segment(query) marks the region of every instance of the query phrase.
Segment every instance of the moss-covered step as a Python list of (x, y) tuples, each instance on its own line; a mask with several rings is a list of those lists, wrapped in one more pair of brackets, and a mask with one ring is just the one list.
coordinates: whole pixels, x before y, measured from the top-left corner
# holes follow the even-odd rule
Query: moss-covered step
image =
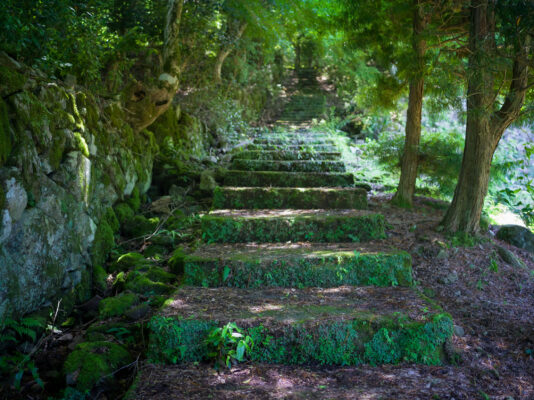
[(213, 209), (367, 209), (367, 190), (360, 188), (287, 188), (264, 187), (218, 187), (214, 190), (213, 205)]
[(255, 138), (253, 141), (254, 144), (275, 145), (336, 145), (336, 140), (329, 138), (324, 138), (316, 137), (308, 138), (295, 136), (293, 137), (267, 138)]
[(283, 145), (265, 144), (249, 144), (245, 146), (246, 150), (274, 151), (297, 151), (320, 152), (332, 152), (339, 151), (338, 147), (334, 145), (310, 144)]
[(254, 211), (242, 210), (216, 210), (202, 217), (201, 222), (202, 238), (209, 243), (238, 243), (257, 242), (261, 243), (296, 242), (306, 241), (311, 242), (361, 242), (386, 238), (384, 215), (358, 210), (258, 210)]
[(397, 250), (384, 250), (376, 247), (349, 244), (335, 245), (303, 243), (301, 244), (257, 244), (213, 245), (203, 246), (184, 259), (184, 281), (186, 285), (212, 287), (224, 286), (246, 288), (279, 287), (334, 287), (343, 285), (410, 286), (413, 281), (412, 276), (411, 257), (408, 253)]
[(409, 288), (390, 288), (341, 286), (334, 288), (316, 288), (294, 289), (279, 288), (257, 289), (183, 287), (174, 294), (172, 299), (150, 323), (149, 360), (172, 363), (206, 361), (213, 350), (206, 345), (206, 338), (213, 329), (233, 322), (243, 330), (243, 334), (252, 338), (253, 346), (245, 355), (250, 361), (281, 364), (357, 365), (363, 363), (379, 364), (407, 362), (414, 362), (438, 365), (443, 361), (443, 344), (452, 336), (453, 324), (450, 315), (441, 312)]
[(302, 160), (337, 160), (341, 158), (341, 152), (310, 152), (286, 151), (282, 150), (278, 151), (264, 151), (252, 150), (250, 151), (243, 151), (233, 155), (233, 160), (262, 160), (279, 161)]
[(281, 161), (259, 160), (250, 160), (236, 159), (232, 161), (231, 169), (235, 170), (256, 171), (269, 171), (292, 172), (346, 172), (344, 161), (318, 160), (301, 160)]
[(227, 170), (218, 175), (218, 179), (224, 186), (243, 187), (339, 187), (347, 187), (354, 186), (354, 177), (352, 173), (335, 173), (313, 172), (304, 173), (300, 172), (255, 171), (247, 171)]

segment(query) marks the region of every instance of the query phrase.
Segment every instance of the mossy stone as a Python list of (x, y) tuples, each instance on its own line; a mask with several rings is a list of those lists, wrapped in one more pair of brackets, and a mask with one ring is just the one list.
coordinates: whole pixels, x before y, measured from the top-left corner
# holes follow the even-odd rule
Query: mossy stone
[(170, 294), (174, 289), (174, 287), (165, 283), (153, 281), (143, 274), (134, 274), (132, 279), (128, 279), (125, 288), (133, 292), (144, 295), (157, 295)]
[(114, 208), (108, 207), (105, 212), (103, 218), (107, 223), (115, 234), (119, 231), (119, 227), (120, 227), (119, 221), (113, 209)]
[(146, 260), (142, 254), (134, 252), (130, 252), (122, 255), (112, 264), (111, 268), (111, 272), (124, 271), (130, 270), (139, 265), (143, 264), (150, 263), (150, 261)]
[(12, 141), (9, 121), (7, 105), (0, 97), (0, 167), (5, 164), (11, 152), (12, 148)]
[(138, 303), (139, 299), (137, 294), (132, 293), (128, 293), (124, 292), (116, 296), (107, 298), (102, 300), (99, 305), (99, 314), (101, 318), (107, 318), (119, 316), (123, 315), (126, 311), (134, 305)]
[(152, 234), (156, 229), (159, 223), (159, 218), (152, 218), (148, 219), (142, 215), (135, 215), (134, 217), (125, 221), (122, 227), (122, 233), (126, 236), (132, 238), (141, 238), (148, 235)]
[(95, 237), (91, 250), (91, 256), (93, 265), (103, 265), (105, 262), (109, 254), (115, 245), (115, 240), (113, 230), (105, 219), (102, 219), (96, 230)]
[(139, 188), (135, 187), (132, 192), (130, 196), (126, 202), (131, 207), (134, 212), (136, 212), (140, 209), (141, 203)]
[(80, 343), (72, 353), (67, 358), (64, 365), (64, 370), (67, 375), (67, 379), (68, 383), (73, 383), (78, 390), (84, 391), (88, 391), (92, 389), (103, 379), (113, 380), (113, 372), (131, 362), (131, 356), (125, 348), (118, 344), (102, 341)]
[(182, 274), (183, 274), (184, 271), (185, 259), (187, 255), (185, 251), (182, 247), (178, 247), (180, 248), (175, 249), (170, 258), (168, 262), (168, 264), (170, 271), (177, 275)]
[(134, 217), (135, 213), (133, 210), (127, 203), (121, 202), (114, 206), (114, 210), (117, 218), (119, 222), (119, 224), (123, 224), (125, 221)]
[(167, 247), (155, 244), (151, 244), (144, 249), (143, 254), (145, 257), (159, 259), (165, 256), (170, 252), (167, 248)]
[(96, 290), (97, 291), (101, 293), (105, 293), (107, 290), (107, 279), (108, 275), (105, 269), (100, 265), (94, 265), (93, 268), (93, 286)]

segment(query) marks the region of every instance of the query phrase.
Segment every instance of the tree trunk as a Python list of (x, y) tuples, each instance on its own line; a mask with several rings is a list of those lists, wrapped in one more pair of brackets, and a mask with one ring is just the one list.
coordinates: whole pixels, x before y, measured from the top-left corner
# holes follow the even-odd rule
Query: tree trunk
[(405, 142), (404, 151), (402, 159), (401, 174), (397, 191), (392, 200), (392, 203), (402, 207), (412, 208), (417, 174), (419, 146), (421, 134), (421, 123), (424, 87), (424, 59), (426, 51), (426, 41), (420, 37), (425, 27), (425, 24), (421, 14), (420, 4), (420, 0), (414, 0), (413, 35), (413, 48), (417, 66), (417, 69), (410, 83), (409, 94), (409, 100), (405, 130)]
[(489, 183), (491, 162), (498, 143), (506, 128), (518, 117), (525, 98), (528, 81), (528, 69), (527, 64), (530, 41), (530, 36), (519, 46), (515, 56), (511, 84), (505, 101), (498, 112), (492, 112), (496, 96), (493, 90), (495, 78), (492, 74), (491, 55), (494, 48), (494, 32), (495, 22), (493, 13), (488, 8), (488, 0), (474, 0), (471, 7), (470, 50), (467, 102), (466, 140), (459, 179), (451, 205), (442, 223), (446, 231), (455, 232), (477, 233), (480, 228), (480, 219)]
[(216, 60), (214, 71), (214, 78), (216, 83), (222, 83), (222, 69), (224, 62), (227, 58), (234, 48), (236, 42), (241, 38), (245, 31), (247, 27), (248, 23), (242, 23), (238, 31), (234, 42), (226, 48), (221, 49), (218, 54)]

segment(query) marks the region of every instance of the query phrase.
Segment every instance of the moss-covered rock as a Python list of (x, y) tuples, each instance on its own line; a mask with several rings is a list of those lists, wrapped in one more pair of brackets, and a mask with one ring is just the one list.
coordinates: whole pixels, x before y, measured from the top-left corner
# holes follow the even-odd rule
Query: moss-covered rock
[(4, 165), (8, 158), (11, 152), (12, 146), (11, 130), (10, 127), (7, 107), (6, 103), (0, 98), (0, 167)]
[(290, 212), (275, 210), (271, 212), (231, 212), (211, 213), (203, 217), (201, 224), (203, 239), (208, 243), (285, 242), (289, 241), (296, 242), (304, 241), (315, 242), (360, 242), (385, 238), (385, 224), (383, 215), (360, 211), (302, 212), (298, 210)]
[(126, 203), (125, 202), (121, 202), (114, 206), (114, 211), (116, 215), (116, 217), (119, 222), (119, 224), (123, 224), (125, 221), (130, 219), (134, 217), (135, 213), (131, 207)]
[(150, 264), (150, 261), (146, 259), (144, 255), (140, 253), (133, 252), (129, 252), (118, 257), (116, 261), (111, 265), (110, 270), (111, 272), (126, 271), (132, 269), (137, 266), (143, 265)]
[(136, 186), (132, 192), (130, 196), (126, 202), (131, 208), (134, 212), (136, 212), (140, 209), (141, 203), (140, 195), (139, 190)]
[(336, 173), (314, 172), (301, 173), (297, 172), (256, 171), (244, 171), (228, 170), (221, 173), (219, 179), (225, 186), (242, 187), (347, 187), (354, 186), (354, 176), (350, 173)]
[(121, 229), (123, 234), (127, 237), (134, 238), (141, 238), (148, 235), (154, 233), (159, 223), (159, 218), (152, 218), (148, 219), (142, 215), (135, 215), (134, 217), (127, 220), (123, 224)]
[(179, 248), (175, 249), (172, 254), (168, 262), (168, 264), (170, 271), (177, 275), (182, 274), (183, 274), (184, 270), (186, 254), (185, 250), (183, 248), (179, 247)]
[(132, 277), (128, 276), (125, 288), (135, 293), (141, 294), (147, 296), (153, 295), (157, 295), (170, 294), (174, 289), (174, 287), (168, 284), (161, 282), (154, 281), (149, 278), (144, 274), (140, 273), (131, 274)]
[(91, 250), (91, 256), (93, 265), (103, 265), (105, 262), (109, 254), (115, 245), (115, 241), (114, 234), (113, 230), (109, 224), (106, 219), (102, 219), (99, 224), (97, 228)]
[(255, 187), (251, 188), (217, 187), (214, 192), (213, 201), (213, 208), (216, 209), (367, 209), (367, 193), (364, 189), (358, 188), (338, 188), (334, 189), (324, 188), (265, 188)]
[(81, 391), (91, 390), (103, 380), (113, 380), (113, 372), (131, 362), (131, 356), (125, 348), (115, 343), (100, 341), (95, 342), (86, 342), (79, 344), (76, 348), (67, 358), (64, 365), (64, 370), (67, 375), (67, 383), (74, 386)]
[(106, 318), (119, 316), (124, 315), (127, 310), (138, 303), (139, 299), (138, 295), (131, 293), (124, 292), (113, 297), (109, 297), (102, 300), (99, 305), (99, 314), (101, 318)]
[(108, 287), (107, 280), (108, 275), (106, 271), (102, 266), (98, 265), (94, 265), (93, 268), (93, 288), (100, 293), (104, 293), (106, 292)]

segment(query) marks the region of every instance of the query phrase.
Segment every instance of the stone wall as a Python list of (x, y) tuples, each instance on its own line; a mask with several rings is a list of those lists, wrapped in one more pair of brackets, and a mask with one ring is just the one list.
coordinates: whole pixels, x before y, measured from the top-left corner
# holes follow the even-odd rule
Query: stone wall
[(134, 194), (144, 193), (150, 188), (153, 162), (158, 147), (153, 134), (147, 130), (137, 134), (124, 121), (124, 112), (117, 100), (96, 98), (89, 93), (48, 79), (38, 72), (19, 64), (4, 54), (0, 55), (0, 322), (8, 315), (19, 317), (42, 306), (55, 305), (62, 298), (64, 308), (90, 296), (92, 259), (103, 256), (97, 254), (99, 231), (101, 221), (111, 205)]

